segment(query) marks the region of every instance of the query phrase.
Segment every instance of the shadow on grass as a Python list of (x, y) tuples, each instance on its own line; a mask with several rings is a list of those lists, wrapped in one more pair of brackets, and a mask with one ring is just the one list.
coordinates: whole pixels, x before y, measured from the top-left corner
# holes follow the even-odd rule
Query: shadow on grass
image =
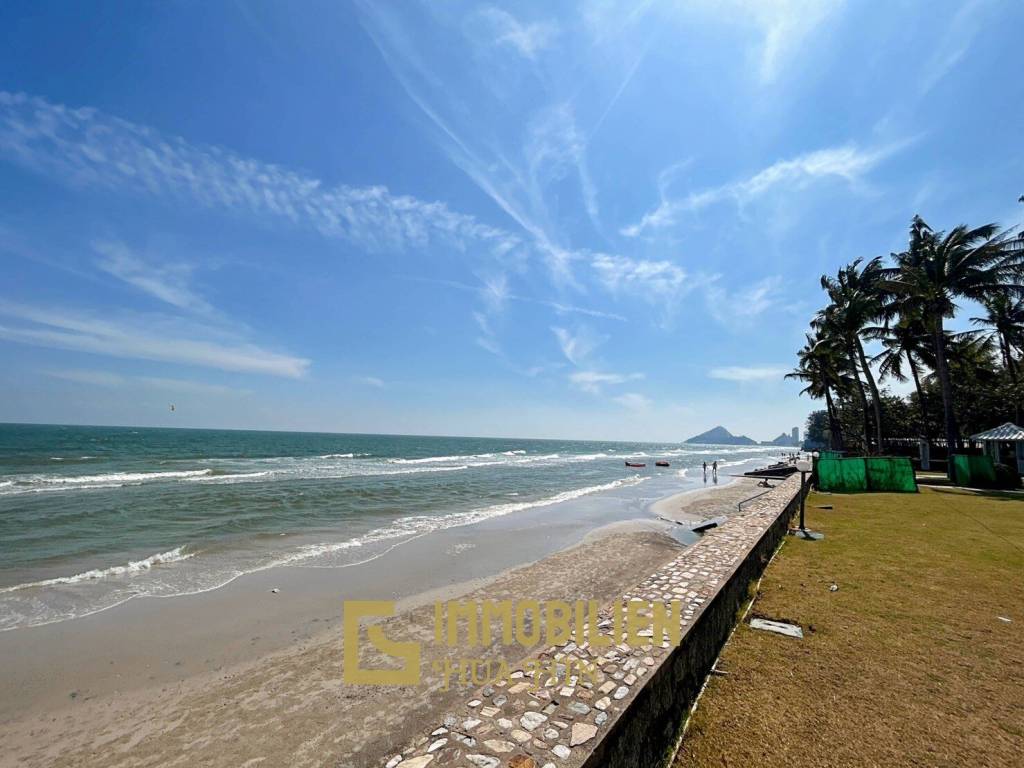
[(1024, 501), (1024, 491), (970, 489), (951, 486), (949, 487), (936, 487), (934, 486), (930, 489), (935, 493), (950, 495), (969, 495), (974, 497), (1005, 501), (1013, 501), (1020, 502)]

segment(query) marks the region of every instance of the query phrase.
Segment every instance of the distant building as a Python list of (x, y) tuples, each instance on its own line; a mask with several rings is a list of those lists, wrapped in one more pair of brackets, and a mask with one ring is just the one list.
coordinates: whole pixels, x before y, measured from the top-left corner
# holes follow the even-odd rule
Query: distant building
[(800, 445), (800, 441), (799, 434), (800, 436), (800, 431), (799, 427), (793, 427), (791, 432), (792, 436), (792, 443), (795, 447)]

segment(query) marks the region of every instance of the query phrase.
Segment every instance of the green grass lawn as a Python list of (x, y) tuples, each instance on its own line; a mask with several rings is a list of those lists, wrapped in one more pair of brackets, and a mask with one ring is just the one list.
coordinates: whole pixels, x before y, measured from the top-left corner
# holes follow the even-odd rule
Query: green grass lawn
[[(794, 621), (805, 629), (801, 641), (740, 625), (724, 650), (718, 668), (729, 674), (712, 677), (683, 741), (674, 767), (779, 765), (794, 766), (1024, 766), (1024, 500), (1020, 495), (968, 493), (950, 488), (922, 488), (920, 494), (811, 495), (808, 500), (807, 527), (826, 533), (824, 541), (810, 542), (789, 537), (766, 572), (750, 615)], [(834, 510), (816, 509), (821, 504), (833, 504)]]

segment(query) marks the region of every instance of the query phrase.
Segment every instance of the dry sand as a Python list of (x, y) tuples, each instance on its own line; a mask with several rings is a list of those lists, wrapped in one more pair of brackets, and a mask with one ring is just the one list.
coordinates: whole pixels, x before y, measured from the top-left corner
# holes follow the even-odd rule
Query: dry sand
[[(409, 610), (389, 620), (386, 635), (394, 640), (424, 639), (424, 685), (412, 687), (346, 686), (341, 681), (342, 639), (338, 624), (291, 647), (230, 668), (193, 675), (175, 683), (64, 701), (63, 705), (0, 724), (0, 765), (9, 766), (243, 766), (348, 766), (381, 765), (381, 759), (436, 722), (438, 714), (464, 697), (455, 687), (445, 693), (428, 665), (442, 653), (432, 645), (433, 600), (464, 594), (467, 599), (594, 599), (608, 602), (679, 553), (681, 545), (661, 532), (625, 529), (620, 525), (539, 561), (492, 578), (451, 587), (405, 602)], [(493, 647), (485, 652), (475, 648), (472, 657), (506, 658), (510, 664), (527, 655), (522, 647)]]

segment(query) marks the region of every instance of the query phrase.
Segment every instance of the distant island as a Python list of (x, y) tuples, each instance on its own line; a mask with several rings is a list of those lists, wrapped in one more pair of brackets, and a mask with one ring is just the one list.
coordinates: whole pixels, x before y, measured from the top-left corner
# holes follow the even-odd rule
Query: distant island
[(686, 443), (716, 444), (733, 445), (758, 445), (756, 441), (744, 435), (734, 435), (722, 426), (717, 426), (709, 430), (687, 439)]
[(795, 427), (790, 433), (784, 432), (773, 440), (758, 442), (745, 435), (734, 435), (727, 429), (720, 425), (707, 431), (689, 438), (683, 442), (695, 444), (738, 445), (773, 445), (783, 447), (799, 447), (799, 431)]

